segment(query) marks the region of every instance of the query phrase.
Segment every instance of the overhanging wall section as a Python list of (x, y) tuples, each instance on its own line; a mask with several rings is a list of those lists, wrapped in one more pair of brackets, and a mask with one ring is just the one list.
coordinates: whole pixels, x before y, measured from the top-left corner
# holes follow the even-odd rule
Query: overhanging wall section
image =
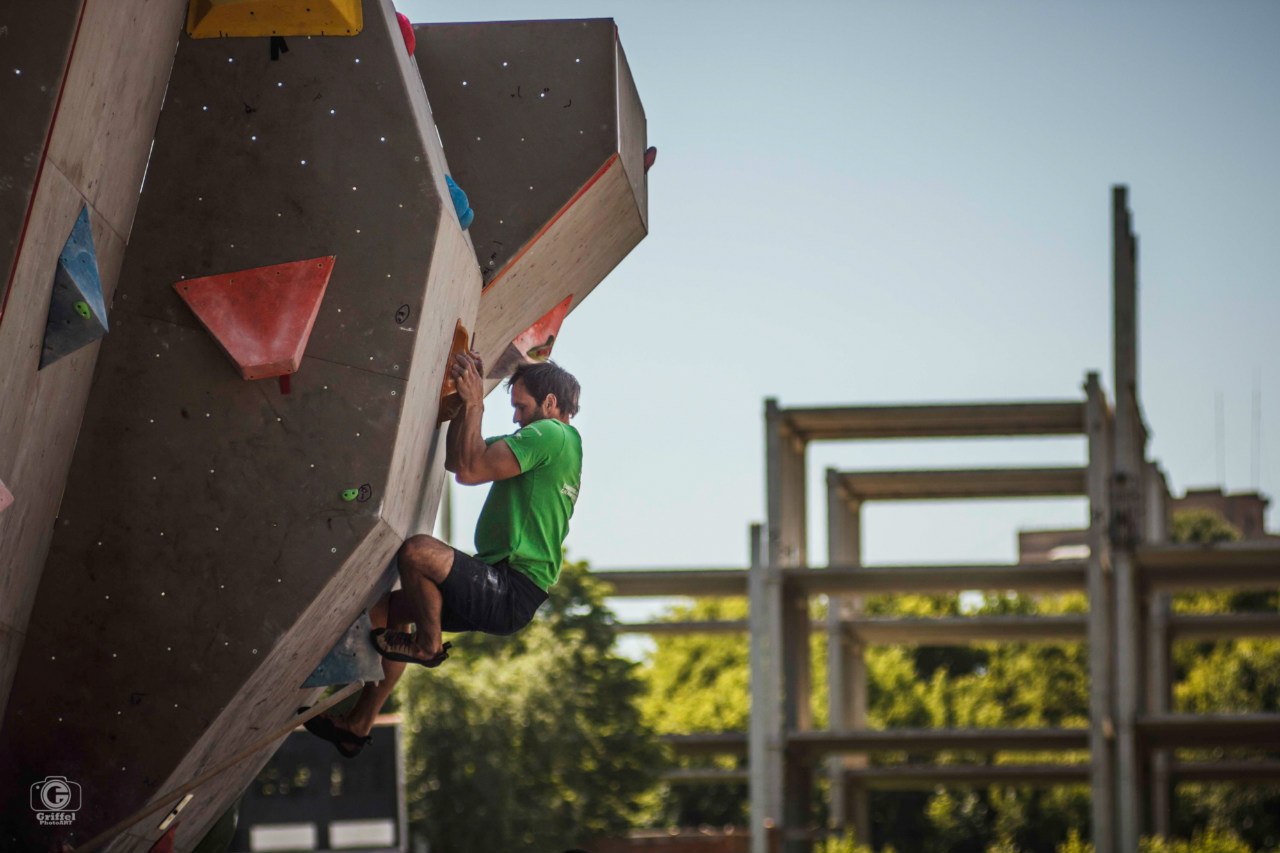
[(590, 20), (416, 25), (418, 65), (429, 92), (454, 178), (467, 193), (476, 218), (470, 230), (486, 283), (476, 333), (477, 347), (491, 368), (510, 342), (569, 295), (575, 308), (647, 233), (647, 180), (643, 167), (646, 128), (643, 109), (611, 19)]

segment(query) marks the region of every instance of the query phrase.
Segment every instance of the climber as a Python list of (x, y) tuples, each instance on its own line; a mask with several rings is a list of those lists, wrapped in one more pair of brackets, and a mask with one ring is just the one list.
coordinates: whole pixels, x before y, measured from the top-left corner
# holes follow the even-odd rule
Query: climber
[(462, 485), (492, 484), (475, 529), (476, 557), (466, 554), (429, 535), (412, 535), (397, 552), (401, 588), (385, 596), (370, 610), (373, 643), (383, 658), (384, 681), (367, 683), (354, 707), (342, 718), (319, 715), (306, 723), (308, 730), (333, 743), (344, 756), (352, 757), (364, 747), (374, 720), (408, 663), (436, 667), (447, 659), (450, 644), (443, 642), (442, 632), (478, 631), (507, 636), (527, 626), (559, 576), (563, 544), (581, 483), (581, 439), (569, 420), (577, 414), (580, 386), (574, 377), (551, 361), (519, 365), (507, 383), (518, 431), (486, 440), (481, 433), (484, 390), (482, 361), (475, 351), (459, 353), (449, 367), (463, 405), (448, 427), (445, 466)]

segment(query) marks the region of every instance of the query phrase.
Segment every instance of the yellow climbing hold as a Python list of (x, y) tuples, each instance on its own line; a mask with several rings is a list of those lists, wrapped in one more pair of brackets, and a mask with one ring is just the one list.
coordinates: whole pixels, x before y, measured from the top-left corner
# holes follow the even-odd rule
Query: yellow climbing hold
[(295, 36), (353, 36), (360, 32), (363, 25), (361, 0), (189, 0), (186, 29), (192, 38)]

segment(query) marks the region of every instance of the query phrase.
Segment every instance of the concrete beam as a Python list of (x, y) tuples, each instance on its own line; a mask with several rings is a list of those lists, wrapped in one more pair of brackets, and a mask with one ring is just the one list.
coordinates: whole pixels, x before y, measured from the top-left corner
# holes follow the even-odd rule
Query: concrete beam
[(594, 571), (593, 577), (611, 587), (607, 595), (623, 597), (652, 597), (675, 596), (699, 597), (730, 596), (747, 596), (748, 570), (710, 568), (706, 569), (629, 569)]
[(1083, 403), (1079, 401), (1039, 402), (791, 408), (780, 409), (786, 424), (804, 441), (855, 439), (934, 438), (987, 436), (1067, 435), (1083, 432)]
[(1028, 729), (900, 729), (839, 732), (826, 731), (794, 732), (787, 737), (788, 750), (810, 756), (881, 751), (931, 752), (949, 750), (964, 750), (984, 752), (1038, 750), (1086, 750), (1088, 746), (1088, 730), (1083, 728), (1074, 729), (1056, 728)]
[(1085, 582), (1085, 563), (1077, 561), (1056, 561), (1043, 564), (944, 566), (829, 567), (821, 570), (789, 570), (784, 573), (787, 583), (802, 589), (809, 594), (854, 592), (875, 593), (898, 592), (951, 592), (969, 590), (1061, 591), (1083, 589)]
[(1273, 748), (1280, 747), (1280, 713), (1254, 713), (1250, 714), (1146, 714), (1137, 719), (1137, 729), (1144, 743), (1150, 747), (1264, 747)]
[[(801, 568), (785, 569), (781, 573), (787, 584), (809, 595), (831, 593), (953, 592), (971, 590), (1063, 591), (1083, 590), (1085, 583), (1085, 563), (1065, 560), (1039, 564), (944, 566), (900, 566)], [(625, 569), (596, 571), (593, 576), (611, 587), (609, 595), (622, 597), (707, 596), (742, 596), (747, 594), (747, 570), (710, 568), (706, 569)]]
[(1171, 766), (1171, 773), (1177, 781), (1194, 782), (1274, 783), (1280, 782), (1280, 761), (1254, 760), (1235, 760), (1231, 761), (1188, 762), (1174, 762)]
[(943, 765), (923, 764), (880, 766), (849, 772), (849, 776), (876, 790), (929, 790), (937, 787), (1003, 785), (1030, 785), (1040, 787), (1049, 787), (1061, 785), (1082, 785), (1089, 781), (1090, 763), (1067, 764), (1045, 764)]
[(1022, 642), (1065, 640), (1076, 641), (1085, 639), (1087, 617), (1084, 613), (1058, 616), (991, 616), (915, 618), (883, 617), (854, 619), (844, 623), (849, 631), (866, 643), (873, 644), (946, 645), (999, 640)]
[(726, 732), (724, 733), (701, 733), (663, 736), (659, 739), (679, 755), (690, 756), (730, 755), (746, 758), (748, 749), (748, 732)]
[(1168, 620), (1168, 634), (1171, 641), (1186, 640), (1221, 639), (1245, 637), (1280, 637), (1280, 613), (1228, 613), (1224, 614), (1174, 614)]
[[(946, 787), (974, 785), (1025, 785), (1048, 786), (1083, 784), (1089, 781), (1091, 765), (1086, 762), (1067, 764), (944, 765), (925, 764), (877, 766), (847, 771), (846, 776), (876, 790), (927, 790), (940, 786)], [(1239, 760), (1235, 761), (1174, 762), (1169, 771), (1178, 782), (1222, 782), (1246, 784), (1273, 784), (1280, 780), (1280, 761)], [(673, 784), (709, 784), (742, 783), (747, 781), (749, 770), (741, 768), (708, 767), (670, 770), (662, 773), (663, 780)]]
[(1201, 589), (1266, 588), (1280, 585), (1280, 547), (1253, 543), (1234, 543), (1211, 546), (1156, 545), (1137, 548), (1135, 556), (1140, 578), (1148, 590), (1169, 591)]
[(749, 779), (749, 769), (743, 768), (704, 767), (706, 768), (681, 768), (666, 771), (661, 774), (662, 781), (672, 784), (724, 784), (729, 783), (746, 784)]
[(895, 501), (953, 499), (1078, 496), (1086, 494), (1085, 471), (1082, 467), (1061, 467), (1056, 468), (872, 471), (840, 471), (835, 474), (841, 487), (850, 498), (863, 501)]
[[(719, 620), (717, 621), (682, 621), (631, 623), (619, 623), (614, 626), (618, 634), (676, 635), (703, 634), (744, 633), (749, 631), (749, 620)], [(823, 626), (814, 626), (813, 631), (822, 630)]]
[[(839, 622), (844, 629), (863, 642), (869, 644), (960, 644), (996, 640), (1028, 641), (1081, 640), (1085, 638), (1087, 617), (1084, 613), (1059, 616), (974, 616), (914, 618), (904, 617), (873, 617), (846, 619)], [(637, 623), (620, 623), (614, 627), (619, 634), (673, 635), (743, 633), (749, 628), (747, 620), (718, 620), (714, 621), (664, 621)], [(1269, 617), (1266, 627), (1280, 634), (1280, 617)], [(827, 624), (815, 624), (810, 627), (813, 633), (827, 632)], [(1256, 635), (1273, 635), (1270, 631)]]

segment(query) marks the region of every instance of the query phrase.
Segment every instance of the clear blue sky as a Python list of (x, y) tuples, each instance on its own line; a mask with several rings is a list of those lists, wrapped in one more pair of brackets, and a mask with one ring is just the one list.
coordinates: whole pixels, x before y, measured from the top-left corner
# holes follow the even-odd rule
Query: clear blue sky
[[(764, 519), (762, 399), (775, 395), (783, 405), (1078, 398), (1086, 371), (1099, 370), (1110, 396), (1110, 187), (1127, 183), (1140, 245), (1140, 383), (1153, 438), (1150, 451), (1167, 470), (1174, 490), (1219, 484), (1214, 399), (1223, 397), (1227, 489), (1253, 488), (1252, 412), (1255, 383), (1261, 390), (1263, 425), (1260, 489), (1280, 498), (1280, 3), (1264, 2), (794, 2), (477, 2), (448, 4), (400, 0), (413, 21), (615, 17), (660, 154), (650, 177), (650, 235), (566, 322), (554, 354), (583, 384), (584, 485), (567, 545), (595, 567), (746, 565), (748, 522)], [(1014, 560), (1018, 528), (1083, 525), (1082, 500), (876, 505), (865, 511), (864, 557), (876, 563)], [(810, 448), (811, 563), (825, 559), (822, 469), (1082, 463), (1081, 440), (971, 440), (818, 445)], [(484, 489), (455, 489), (459, 545), (467, 545)], [(488, 398), (487, 432), (507, 432), (511, 412), (501, 390)]]

